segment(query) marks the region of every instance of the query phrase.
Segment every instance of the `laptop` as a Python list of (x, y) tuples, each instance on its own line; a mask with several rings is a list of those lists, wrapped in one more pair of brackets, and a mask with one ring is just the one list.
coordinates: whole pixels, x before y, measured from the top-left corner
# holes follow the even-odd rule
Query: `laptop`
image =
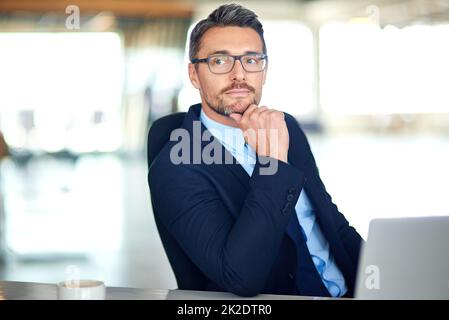
[(400, 218), (384, 219), (375, 219), (370, 222), (368, 238), (362, 249), (361, 256), (357, 278), (355, 295), (356, 299), (449, 299), (449, 216), (439, 217)]

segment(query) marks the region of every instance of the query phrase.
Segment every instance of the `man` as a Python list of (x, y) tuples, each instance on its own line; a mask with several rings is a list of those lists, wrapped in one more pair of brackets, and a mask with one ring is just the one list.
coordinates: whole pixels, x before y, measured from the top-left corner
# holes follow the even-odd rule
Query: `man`
[(332, 202), (321, 180), (307, 140), (298, 123), (292, 116), (264, 106), (258, 106), (267, 73), (268, 58), (261, 24), (253, 12), (235, 4), (221, 6), (196, 25), (190, 37), (190, 54), (189, 75), (191, 82), (201, 95), (201, 103), (190, 108), (181, 127), (164, 147), (150, 166), (149, 179), (153, 207), (160, 234), (180, 289), (229, 291), (242, 296), (251, 296), (261, 293), (345, 297), (352, 297), (360, 249), (361, 238)]

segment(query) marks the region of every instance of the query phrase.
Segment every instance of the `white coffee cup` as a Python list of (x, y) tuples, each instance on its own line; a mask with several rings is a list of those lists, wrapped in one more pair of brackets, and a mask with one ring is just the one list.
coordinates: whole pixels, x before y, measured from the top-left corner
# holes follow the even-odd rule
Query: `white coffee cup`
[(59, 300), (104, 300), (106, 295), (106, 288), (104, 282), (95, 280), (72, 280), (68, 281), (64, 281), (59, 283), (57, 292)]

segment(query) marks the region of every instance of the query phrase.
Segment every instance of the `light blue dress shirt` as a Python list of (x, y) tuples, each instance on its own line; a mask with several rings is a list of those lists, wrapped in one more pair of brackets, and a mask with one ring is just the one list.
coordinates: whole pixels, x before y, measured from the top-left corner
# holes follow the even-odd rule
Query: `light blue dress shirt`
[[(328, 242), (325, 238), (316, 219), (314, 209), (303, 189), (296, 204), (295, 209), (300, 225), (303, 229), (306, 242), (308, 248), (315, 266), (331, 296), (336, 297), (343, 296), (347, 291), (347, 289), (343, 275), (336, 264), (334, 258), (330, 252)], [(201, 121), (210, 132), (234, 157), (250, 176), (251, 176), (255, 166), (257, 156), (254, 150), (248, 145), (245, 142), (242, 131), (238, 128), (224, 125), (211, 119), (201, 110), (200, 117)]]

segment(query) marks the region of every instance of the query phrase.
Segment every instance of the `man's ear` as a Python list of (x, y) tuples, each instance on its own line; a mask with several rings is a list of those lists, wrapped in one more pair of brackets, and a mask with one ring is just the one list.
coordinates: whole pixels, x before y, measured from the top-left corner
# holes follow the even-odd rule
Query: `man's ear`
[(192, 84), (196, 89), (200, 89), (200, 83), (198, 77), (197, 71), (195, 67), (195, 64), (189, 63), (188, 66), (188, 71), (190, 80)]

